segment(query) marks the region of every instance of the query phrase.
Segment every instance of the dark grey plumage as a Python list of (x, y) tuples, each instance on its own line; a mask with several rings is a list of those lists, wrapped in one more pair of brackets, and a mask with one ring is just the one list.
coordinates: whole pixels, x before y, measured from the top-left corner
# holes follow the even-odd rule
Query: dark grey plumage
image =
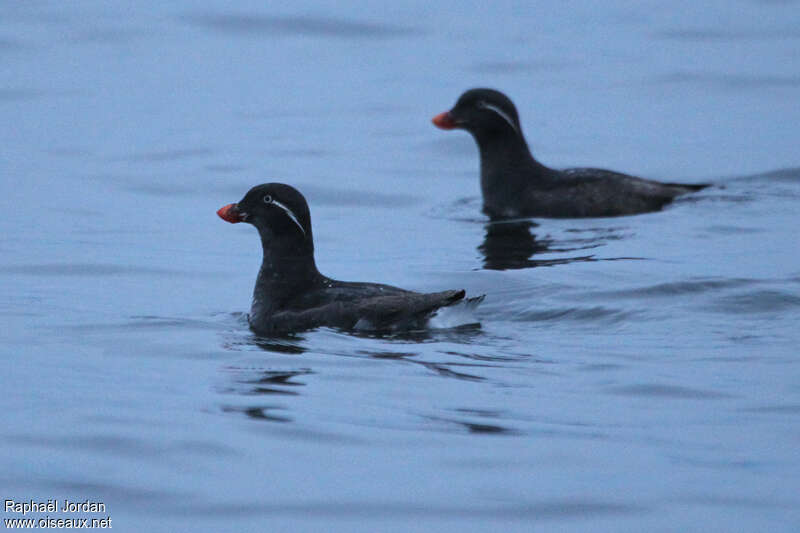
[(494, 219), (525, 216), (563, 218), (622, 216), (659, 210), (678, 196), (703, 189), (707, 184), (687, 184), (665, 183), (644, 179), (613, 171), (591, 168), (552, 169), (538, 162), (531, 154), (523, 134), (516, 108), (506, 95), (491, 89), (471, 89), (462, 94), (453, 108), (434, 117), (434, 124), (443, 129), (463, 129), (471, 133), (477, 143), (480, 152), (481, 184), (485, 213)]

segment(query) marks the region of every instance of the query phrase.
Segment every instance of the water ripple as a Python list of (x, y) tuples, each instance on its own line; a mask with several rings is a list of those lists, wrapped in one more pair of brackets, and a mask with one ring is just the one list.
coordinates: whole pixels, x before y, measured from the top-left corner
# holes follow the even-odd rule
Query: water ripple
[(52, 263), (48, 264), (35, 264), (0, 266), (0, 273), (4, 273), (37, 276), (91, 276), (130, 275), (195, 275), (188, 272), (161, 268), (134, 266), (126, 265), (65, 263)]
[(713, 305), (709, 306), (711, 310), (717, 310), (722, 312), (738, 314), (743, 312), (754, 313), (766, 313), (777, 312), (800, 307), (800, 296), (789, 293), (783, 290), (768, 290), (755, 290), (744, 293), (719, 297)]
[(278, 515), (332, 517), (358, 519), (399, 517), (405, 519), (412, 517), (440, 517), (461, 520), (468, 518), (495, 518), (505, 520), (541, 520), (588, 519), (592, 517), (643, 513), (649, 510), (647, 506), (591, 499), (576, 498), (572, 499), (556, 499), (490, 506), (466, 505), (444, 505), (432, 503), (419, 504), (408, 502), (385, 502), (375, 503), (361, 500), (352, 502), (337, 502), (327, 501), (296, 503), (291, 501), (266, 503), (262, 502), (249, 504), (241, 503), (230, 504), (210, 502), (199, 505), (189, 505), (173, 507), (171, 512), (196, 516), (273, 516)]
[(776, 405), (771, 405), (755, 407), (745, 408), (740, 409), (741, 411), (755, 413), (773, 414), (792, 415), (800, 415), (800, 404), (778, 404)]
[(610, 393), (618, 395), (640, 397), (663, 398), (686, 399), (716, 399), (731, 398), (735, 397), (729, 394), (674, 385), (658, 384), (637, 384), (639, 385), (620, 386), (609, 389)]
[(62, 436), (34, 434), (5, 435), (4, 440), (11, 443), (30, 447), (34, 446), (61, 450), (66, 449), (89, 450), (95, 453), (109, 453), (117, 456), (122, 455), (134, 457), (151, 456), (157, 456), (164, 452), (165, 448), (153, 444), (145, 440), (117, 434), (113, 435), (66, 435)]
[(0, 88), (0, 103), (5, 102), (16, 102), (26, 100), (32, 100), (40, 97), (44, 94), (40, 91), (31, 89), (15, 88)]
[(469, 65), (468, 70), (481, 74), (494, 76), (495, 75), (528, 73), (535, 72), (544, 72), (548, 73), (573, 67), (578, 65), (576, 61), (562, 60), (541, 60), (539, 61), (482, 61)]
[(274, 422), (279, 422), (283, 423), (292, 421), (293, 419), (289, 417), (275, 414), (271, 412), (278, 411), (286, 409), (281, 406), (274, 406), (270, 405), (266, 406), (231, 406), (227, 405), (221, 407), (222, 412), (229, 413), (241, 413), (251, 419), (256, 420)]
[(800, 31), (796, 28), (754, 29), (753, 28), (743, 29), (694, 28), (682, 28), (680, 29), (672, 29), (660, 31), (655, 33), (655, 37), (663, 39), (695, 42), (702, 41), (723, 41), (738, 42), (750, 40), (795, 39), (800, 38)]
[(248, 35), (271, 36), (280, 35), (303, 36), (316, 36), (349, 39), (370, 38), (391, 38), (422, 34), (419, 29), (383, 24), (310, 16), (273, 16), (257, 14), (218, 14), (195, 14), (184, 16), (184, 20), (192, 24), (209, 28), (218, 31), (240, 35)]
[(111, 158), (110, 160), (115, 161), (146, 162), (155, 163), (173, 161), (179, 161), (187, 159), (208, 156), (213, 154), (213, 150), (206, 147), (200, 147), (198, 148), (189, 148), (168, 150), (134, 153), (129, 155)]
[(439, 416), (424, 416), (426, 420), (439, 424), (442, 429), (450, 430), (465, 431), (472, 434), (513, 436), (522, 434), (518, 430), (500, 425), (495, 423), (479, 422)]
[(594, 297), (633, 298), (669, 297), (690, 294), (697, 294), (731, 288), (743, 287), (757, 283), (757, 280), (744, 278), (701, 278), (692, 280), (662, 283), (635, 288), (607, 291), (595, 291), (587, 293)]
[(667, 84), (678, 83), (690, 83), (713, 84), (725, 88), (738, 89), (789, 88), (795, 88), (800, 86), (800, 76), (772, 75), (762, 75), (715, 73), (700, 73), (682, 71), (654, 78), (654, 82)]
[(304, 368), (293, 370), (267, 370), (229, 366), (222, 369), (231, 374), (233, 378), (230, 383), (218, 388), (218, 392), (225, 394), (235, 394), (245, 396), (275, 395), (284, 396), (296, 396), (300, 394), (297, 390), (292, 390), (293, 388), (306, 386), (305, 382), (293, 381), (295, 377), (313, 373), (310, 369)]
[(559, 321), (570, 320), (580, 322), (593, 322), (600, 321), (616, 323), (625, 321), (633, 317), (636, 313), (632, 311), (615, 308), (611, 308), (604, 306), (595, 306), (591, 307), (552, 308), (543, 310), (532, 310), (515, 313), (506, 317), (507, 318), (516, 321), (534, 322), (545, 321)]
[(766, 172), (740, 178), (738, 180), (749, 180), (754, 181), (758, 180), (779, 181), (791, 183), (796, 183), (800, 182), (800, 167), (788, 167)]

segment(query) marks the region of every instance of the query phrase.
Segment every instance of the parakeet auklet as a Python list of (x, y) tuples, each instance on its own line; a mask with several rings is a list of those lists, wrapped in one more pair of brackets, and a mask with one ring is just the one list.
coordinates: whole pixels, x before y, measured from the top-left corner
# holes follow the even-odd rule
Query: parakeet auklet
[(432, 122), (441, 129), (463, 129), (469, 132), (477, 142), (480, 154), (481, 184), (485, 213), (494, 219), (530, 216), (557, 218), (600, 217), (629, 215), (660, 210), (677, 196), (702, 189), (708, 184), (688, 184), (666, 183), (643, 179), (617, 172), (593, 168), (573, 168), (558, 170), (542, 165), (532, 156), (523, 134), (516, 108), (507, 96), (496, 90), (480, 88), (469, 90), (462, 94), (453, 108), (434, 117)]
[(364, 330), (396, 330), (423, 327), (439, 309), (463, 301), (476, 305), (483, 297), (464, 300), (465, 290), (451, 290), (434, 293), (418, 293), (383, 284), (337, 281), (322, 275), (316, 268), (310, 214), (306, 200), (301, 193), (289, 185), (278, 183), (269, 183), (253, 187), (240, 202), (224, 206), (216, 212), (223, 219), (231, 223), (246, 222), (255, 226), (260, 235), (263, 251), (263, 260), (255, 285), (249, 321), (252, 330), (260, 335), (282, 334), (326, 326), (345, 329)]

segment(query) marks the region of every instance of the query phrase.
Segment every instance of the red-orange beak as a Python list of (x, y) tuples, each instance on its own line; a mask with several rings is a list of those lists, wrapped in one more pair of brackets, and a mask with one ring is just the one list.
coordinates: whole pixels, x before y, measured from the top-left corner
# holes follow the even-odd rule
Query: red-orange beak
[(439, 114), (433, 117), (432, 121), (434, 125), (441, 129), (449, 130), (457, 127), (457, 124), (448, 110)]
[(230, 223), (238, 223), (244, 221), (245, 218), (239, 210), (237, 204), (233, 203), (224, 206), (220, 208), (217, 212), (218, 216), (224, 220)]

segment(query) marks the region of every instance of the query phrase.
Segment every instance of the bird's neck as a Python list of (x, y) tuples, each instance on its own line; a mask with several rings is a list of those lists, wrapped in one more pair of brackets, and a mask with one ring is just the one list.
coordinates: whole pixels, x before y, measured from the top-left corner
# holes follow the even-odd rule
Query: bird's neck
[(324, 279), (317, 269), (314, 258), (313, 245), (292, 247), (273, 242), (266, 242), (262, 240), (263, 258), (254, 289), (251, 317), (266, 313), (270, 313), (285, 306), (288, 301), (299, 294), (316, 286)]
[(524, 193), (529, 187), (544, 186), (554, 177), (555, 171), (538, 162), (532, 155), (522, 134), (513, 133), (509, 131), (501, 134), (487, 135), (474, 134), (480, 153), (481, 177), (481, 186), (485, 208), (490, 211), (496, 208), (512, 205), (523, 199)]

